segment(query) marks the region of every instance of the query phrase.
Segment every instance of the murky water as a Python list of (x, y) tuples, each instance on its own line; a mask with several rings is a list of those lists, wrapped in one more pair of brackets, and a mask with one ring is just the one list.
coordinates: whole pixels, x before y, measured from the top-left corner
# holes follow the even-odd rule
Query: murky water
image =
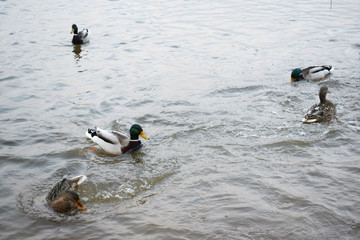
[[(0, 235), (2, 239), (65, 239), (72, 238), (95, 239), (360, 239), (360, 134), (359, 98), (360, 76), (360, 5), (355, 1), (331, 1), (289, 1), (91, 1), (86, 3), (70, 1), (20, 1), (0, 1), (0, 119), (2, 127), (0, 131)], [(133, 123), (139, 123), (150, 138), (138, 152), (121, 156), (109, 156), (87, 139), (84, 133), (88, 127), (96, 126), (126, 132)], [(45, 203), (46, 192), (60, 179), (83, 174), (89, 178), (78, 190), (87, 211), (56, 214)], [(332, 93), (327, 96), (337, 107), (338, 123), (303, 125), (300, 121), (309, 107), (318, 101), (318, 90), (325, 83)], [(290, 73), (293, 68), (329, 64), (335, 67), (334, 74), (324, 81), (290, 83)], [(92, 31), (90, 44), (73, 47), (70, 33), (73, 22)]]

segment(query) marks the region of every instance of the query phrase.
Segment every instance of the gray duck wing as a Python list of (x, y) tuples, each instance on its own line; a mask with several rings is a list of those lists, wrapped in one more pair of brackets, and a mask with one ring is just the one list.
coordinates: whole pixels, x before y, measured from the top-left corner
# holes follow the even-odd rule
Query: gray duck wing
[(306, 115), (305, 118), (308, 119), (314, 119), (314, 118), (318, 119), (322, 119), (324, 114), (323, 110), (324, 108), (323, 104), (316, 104), (314, 105), (308, 110)]
[(120, 143), (122, 146), (126, 146), (129, 142), (130, 140), (128, 136), (120, 132), (114, 131), (111, 132), (118, 138)]
[(88, 29), (84, 29), (78, 33), (79, 37), (82, 39), (86, 38), (88, 35)]

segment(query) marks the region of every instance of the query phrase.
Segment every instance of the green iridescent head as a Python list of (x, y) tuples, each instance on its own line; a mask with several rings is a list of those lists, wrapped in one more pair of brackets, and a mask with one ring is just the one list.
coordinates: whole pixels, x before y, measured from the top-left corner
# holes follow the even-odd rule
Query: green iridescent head
[(139, 124), (135, 124), (131, 126), (130, 131), (130, 139), (133, 140), (137, 140), (139, 139), (139, 135), (143, 137), (144, 139), (148, 139), (148, 138), (144, 133), (142, 128)]
[(293, 70), (291, 74), (291, 82), (298, 81), (301, 79), (301, 76), (300, 76), (302, 72), (303, 71), (299, 68), (297, 68)]
[(77, 34), (78, 34), (78, 28), (76, 24), (73, 24), (72, 27), (72, 33)]

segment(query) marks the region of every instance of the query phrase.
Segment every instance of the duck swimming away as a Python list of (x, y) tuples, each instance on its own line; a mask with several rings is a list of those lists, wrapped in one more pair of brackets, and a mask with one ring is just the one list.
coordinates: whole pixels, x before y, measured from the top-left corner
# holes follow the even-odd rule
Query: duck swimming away
[(90, 129), (85, 133), (87, 137), (100, 146), (105, 152), (110, 153), (116, 155), (120, 155), (130, 151), (130, 152), (138, 150), (141, 146), (141, 142), (139, 139), (139, 135), (145, 139), (149, 139), (148, 138), (143, 131), (142, 127), (138, 124), (133, 124), (129, 130), (130, 134), (130, 138), (126, 135), (122, 133), (116, 131), (108, 130), (104, 130), (97, 127)]
[(80, 175), (69, 180), (65, 178), (60, 181), (61, 182), (56, 183), (49, 193), (47, 195), (46, 200), (49, 206), (55, 210), (56, 212), (63, 213), (67, 212), (77, 207), (82, 210), (86, 210), (86, 208), (80, 203), (80, 199), (78, 194), (75, 190), (78, 185), (79, 185), (87, 179), (87, 177), (83, 175)]
[(72, 27), (72, 32), (70, 33), (73, 33), (72, 43), (75, 44), (83, 44), (89, 42), (90, 38), (89, 37), (90, 31), (87, 29), (83, 29), (83, 30), (79, 32), (76, 24), (73, 24)]
[(320, 103), (314, 105), (308, 110), (306, 115), (305, 116), (302, 120), (303, 123), (308, 123), (306, 124), (313, 123), (326, 122), (330, 122), (334, 119), (336, 119), (335, 114), (336, 116), (336, 108), (334, 104), (328, 100), (326, 98), (327, 93), (330, 93), (327, 86), (323, 86), (322, 88), (321, 86), (319, 93)]
[(303, 80), (309, 80), (322, 79), (326, 77), (332, 73), (334, 69), (331, 65), (326, 65), (322, 66), (314, 66), (308, 67), (303, 69), (299, 68), (294, 69), (291, 74), (291, 82), (293, 82)]

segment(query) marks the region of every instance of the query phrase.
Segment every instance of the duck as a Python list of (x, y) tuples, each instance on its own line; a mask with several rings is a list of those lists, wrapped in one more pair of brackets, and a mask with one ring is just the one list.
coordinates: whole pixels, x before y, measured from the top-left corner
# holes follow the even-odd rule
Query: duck
[(84, 29), (79, 32), (76, 24), (73, 24), (72, 27), (72, 32), (70, 33), (73, 33), (72, 43), (75, 44), (83, 44), (89, 42), (90, 39), (89, 38), (90, 31), (88, 29)]
[(322, 66), (311, 66), (306, 68), (300, 69), (302, 68), (296, 68), (292, 71), (291, 76), (291, 82), (294, 82), (302, 80), (309, 80), (322, 79), (326, 77), (332, 73), (334, 69), (331, 65), (324, 65)]
[(326, 99), (327, 92), (328, 93), (330, 93), (327, 86), (322, 86), (320, 89), (319, 93), (320, 103), (314, 105), (308, 110), (306, 115), (305, 116), (302, 120), (303, 123), (313, 123), (326, 122), (330, 122), (334, 119), (336, 119), (335, 114), (336, 116), (336, 108), (334, 104), (330, 101)]
[(75, 190), (78, 185), (79, 185), (87, 179), (87, 176), (81, 175), (70, 179), (64, 178), (60, 181), (56, 183), (47, 195), (46, 200), (49, 206), (55, 211), (59, 213), (64, 213), (76, 208), (77, 206), (81, 210), (87, 210), (80, 202), (80, 198), (78, 194)]
[(133, 124), (129, 130), (130, 134), (130, 138), (126, 135), (117, 131), (108, 130), (104, 130), (97, 127), (93, 129), (89, 128), (85, 133), (87, 137), (97, 144), (106, 152), (115, 155), (119, 155), (123, 154), (127, 152), (133, 152), (137, 150), (141, 147), (141, 142), (139, 139), (139, 135), (145, 139), (149, 139), (143, 131), (142, 127), (138, 124)]

